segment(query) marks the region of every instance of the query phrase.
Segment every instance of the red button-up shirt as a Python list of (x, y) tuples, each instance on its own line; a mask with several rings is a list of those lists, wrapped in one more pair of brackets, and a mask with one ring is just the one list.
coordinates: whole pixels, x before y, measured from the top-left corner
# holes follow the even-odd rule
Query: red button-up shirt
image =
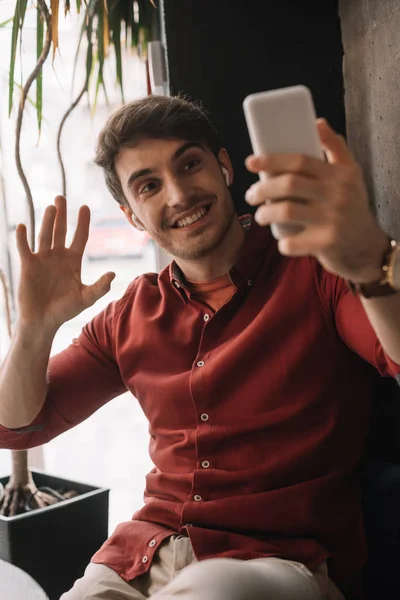
[(24, 448), (43, 443), (87, 418), (99, 407), (128, 389), (141, 405), (150, 425), (150, 456), (155, 466), (147, 476), (144, 505), (129, 522), (121, 523), (92, 560), (114, 568), (126, 581), (146, 572), (160, 543), (174, 532), (188, 533), (198, 560), (216, 556), (249, 559), (273, 555), (299, 561), (312, 568), (328, 558), (331, 576), (339, 585), (364, 564), (366, 553), (356, 469), (364, 452), (375, 373), (372, 364), (384, 377), (400, 374), (400, 367), (388, 358), (374, 334), (359, 299), (353, 296), (343, 280), (324, 271), (317, 261), (308, 257), (291, 259), (280, 255), (269, 230), (252, 223), (236, 266), (229, 271), (235, 294), (215, 314), (193, 297), (175, 262), (158, 274), (142, 275), (133, 281), (122, 298), (112, 303), (89, 323), (68, 348), (51, 358), (48, 372), (49, 386), (45, 405), (31, 426), (17, 433), (2, 428), (0, 432), (1, 447)]

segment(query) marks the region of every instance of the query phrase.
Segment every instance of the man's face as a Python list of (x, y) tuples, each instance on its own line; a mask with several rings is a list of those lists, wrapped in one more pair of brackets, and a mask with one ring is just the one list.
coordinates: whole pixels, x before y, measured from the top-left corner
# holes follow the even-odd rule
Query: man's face
[[(220, 162), (207, 146), (201, 143), (175, 139), (145, 139), (132, 148), (124, 148), (119, 154), (116, 160), (116, 170), (121, 182), (125, 195), (134, 214), (155, 241), (172, 256), (186, 260), (197, 260), (210, 254), (219, 246), (236, 220), (236, 215), (230, 193), (221, 171), (222, 164), (231, 174), (231, 165), (225, 150), (221, 150), (219, 157)], [(132, 223), (128, 207), (122, 209)]]

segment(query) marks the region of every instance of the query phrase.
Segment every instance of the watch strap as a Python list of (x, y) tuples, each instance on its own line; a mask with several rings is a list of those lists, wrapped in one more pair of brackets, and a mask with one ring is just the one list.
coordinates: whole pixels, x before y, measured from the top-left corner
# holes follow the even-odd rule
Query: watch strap
[(381, 279), (366, 284), (356, 283), (349, 281), (348, 282), (349, 287), (354, 295), (360, 295), (366, 298), (381, 297), (387, 296), (399, 293), (399, 291), (393, 287), (392, 266), (392, 259), (398, 248), (397, 242), (389, 238), (388, 239), (388, 248), (384, 256), (381, 267), (382, 271), (382, 275)]
[(382, 297), (392, 295), (398, 293), (398, 291), (391, 287), (390, 283), (383, 283), (379, 280), (368, 284), (355, 284), (349, 281), (348, 284), (350, 288), (354, 295), (361, 295), (366, 298), (378, 297)]

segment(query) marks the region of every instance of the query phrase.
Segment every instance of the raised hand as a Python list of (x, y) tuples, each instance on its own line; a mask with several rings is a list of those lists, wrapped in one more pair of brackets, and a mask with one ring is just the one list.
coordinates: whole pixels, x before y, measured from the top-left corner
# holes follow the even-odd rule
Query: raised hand
[(81, 280), (81, 270), (83, 253), (88, 239), (90, 220), (90, 208), (85, 205), (80, 207), (75, 233), (70, 247), (66, 247), (67, 219), (67, 210), (66, 199), (62, 196), (56, 196), (54, 205), (46, 207), (40, 230), (37, 252), (32, 252), (28, 242), (26, 226), (20, 223), (16, 230), (17, 247), (21, 262), (21, 271), (18, 292), (18, 324), (23, 327), (43, 327), (47, 330), (54, 332), (65, 322), (73, 318), (92, 305), (110, 290), (110, 285), (115, 276), (114, 272), (108, 272), (103, 275), (92, 285), (84, 285)]
[(249, 157), (246, 162), (248, 170), (257, 173), (265, 171), (269, 176), (253, 185), (246, 194), (246, 201), (257, 208), (254, 219), (261, 225), (275, 224), (301, 226), (300, 232), (280, 239), (278, 245), (280, 252), (288, 256), (314, 255), (326, 270), (354, 282), (367, 283), (380, 279), (382, 259), (387, 250), (388, 239), (378, 223), (369, 206), (367, 191), (361, 169), (342, 138), (323, 119), (317, 121), (320, 138), (327, 157), (327, 162), (306, 156), (287, 154)]

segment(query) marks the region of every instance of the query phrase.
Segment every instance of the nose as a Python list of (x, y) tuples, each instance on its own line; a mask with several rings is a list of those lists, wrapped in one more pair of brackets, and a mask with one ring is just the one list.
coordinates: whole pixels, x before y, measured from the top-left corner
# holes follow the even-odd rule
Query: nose
[(172, 208), (178, 209), (182, 207), (186, 207), (190, 204), (190, 200), (193, 192), (187, 184), (186, 186), (183, 181), (176, 178), (172, 178), (163, 184), (166, 186), (166, 202), (169, 207)]

